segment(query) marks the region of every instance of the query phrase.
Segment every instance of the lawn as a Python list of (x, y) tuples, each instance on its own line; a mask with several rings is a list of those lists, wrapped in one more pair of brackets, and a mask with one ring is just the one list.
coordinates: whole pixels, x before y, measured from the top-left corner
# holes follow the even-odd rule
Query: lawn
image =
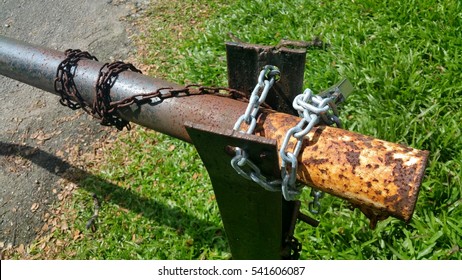
[[(347, 76), (356, 89), (341, 110), (341, 118), (348, 130), (430, 151), (429, 163), (413, 218), (408, 224), (393, 218), (380, 222), (375, 230), (369, 229), (368, 220), (357, 210), (352, 210), (347, 202), (327, 195), (322, 201), (321, 224), (316, 229), (299, 223), (295, 236), (304, 244), (300, 259), (462, 259), (462, 144), (461, 137), (462, 109), (462, 4), (459, 0), (347, 1), (222, 1), (189, 0), (185, 1), (154, 1), (143, 22), (146, 32), (138, 37), (140, 49), (139, 60), (150, 68), (149, 74), (182, 84), (193, 83), (226, 86), (227, 79), (224, 41), (229, 41), (229, 31), (245, 42), (275, 46), (281, 39), (304, 40), (308, 41), (317, 36), (330, 45), (324, 50), (308, 51), (304, 85), (318, 92)], [(58, 225), (46, 239), (39, 241), (30, 248), (31, 258), (98, 259), (230, 259), (230, 253), (209, 178), (193, 146), (155, 132), (136, 127), (133, 131), (121, 134), (117, 141), (103, 150), (103, 159), (98, 168), (88, 167), (90, 174), (80, 181), (79, 188), (72, 198), (61, 205), (66, 210), (61, 212)], [(93, 213), (93, 192), (102, 200), (97, 229), (94, 233), (84, 226)], [(309, 200), (308, 188), (302, 196), (304, 202)]]

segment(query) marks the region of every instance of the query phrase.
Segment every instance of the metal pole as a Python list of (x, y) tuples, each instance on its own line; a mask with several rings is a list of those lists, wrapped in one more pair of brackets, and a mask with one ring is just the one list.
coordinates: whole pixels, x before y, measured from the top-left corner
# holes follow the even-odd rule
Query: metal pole
[[(245, 109), (247, 104), (230, 99), (207, 95), (199, 95), (186, 98), (174, 98), (166, 99), (162, 102), (154, 105), (148, 104), (141, 106), (134, 105), (119, 111), (120, 115), (127, 120), (188, 142), (192, 142), (183, 124), (188, 121), (193, 123), (206, 124), (213, 127), (231, 127)], [(41, 89), (56, 94), (53, 86), (58, 65), (65, 57), (64, 53), (28, 44), (0, 35), (0, 74)], [(119, 74), (117, 81), (111, 89), (112, 100), (119, 100), (136, 94), (152, 92), (164, 87), (183, 88), (176, 84), (137, 73), (127, 71)], [(75, 70), (74, 80), (82, 97), (91, 104), (93, 103), (95, 88), (99, 71), (103, 63), (91, 60), (81, 60)]]
[[(376, 216), (390, 215), (407, 221), (411, 218), (426, 165), (428, 152), (422, 151), (343, 130), (329, 127), (318, 127), (308, 135), (299, 161), (298, 178), (301, 182), (313, 185), (319, 189), (338, 196), (362, 207), (363, 212)], [(237, 119), (244, 111), (247, 104), (235, 100), (208, 95), (200, 95), (181, 98), (170, 98), (156, 104), (133, 105), (119, 111), (122, 117), (130, 121), (189, 142), (191, 139), (185, 127), (186, 122), (205, 125), (211, 128), (220, 128), (231, 129)], [(48, 91), (54, 93), (54, 79), (57, 67), (64, 58), (63, 53), (29, 45), (0, 35), (0, 74)], [(135, 94), (151, 92), (163, 87), (170, 86), (179, 89), (178, 85), (132, 72), (122, 72), (111, 90), (112, 100), (118, 100)], [(260, 114), (259, 125), (260, 136), (280, 141), (287, 129), (297, 123), (299, 117), (267, 111)], [(75, 70), (74, 80), (85, 100), (93, 102), (94, 88), (102, 63), (89, 60), (81, 60)]]

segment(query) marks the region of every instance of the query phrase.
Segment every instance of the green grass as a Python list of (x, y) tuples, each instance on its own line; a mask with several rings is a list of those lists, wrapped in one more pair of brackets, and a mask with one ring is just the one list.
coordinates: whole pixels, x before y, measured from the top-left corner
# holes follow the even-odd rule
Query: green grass
[[(301, 259), (462, 259), (462, 143), (461, 139), (462, 115), (462, 5), (460, 1), (413, 0), (395, 1), (231, 1), (155, 1), (149, 14), (148, 33), (142, 38), (146, 51), (142, 62), (154, 65), (151, 74), (182, 84), (194, 82), (210, 85), (226, 85), (226, 64), (224, 42), (229, 40), (228, 31), (250, 43), (274, 45), (281, 39), (308, 40), (318, 35), (331, 46), (325, 51), (313, 50), (308, 53), (304, 84), (317, 92), (348, 76), (356, 90), (340, 113), (347, 129), (386, 140), (430, 151), (430, 159), (413, 218), (409, 225), (392, 218), (379, 223), (375, 230), (369, 230), (367, 219), (357, 210), (350, 210), (348, 203), (330, 196), (323, 198), (320, 227), (314, 228), (299, 224), (295, 235), (304, 244)], [(197, 154), (192, 146), (153, 132), (138, 129), (130, 137), (124, 136), (106, 156), (107, 162), (99, 172), (83, 181), (72, 205), (74, 228), (80, 229), (84, 237), (76, 241), (66, 232), (55, 231), (56, 238), (66, 240), (67, 245), (57, 258), (106, 259), (228, 259), (230, 254), (209, 180)], [(97, 233), (92, 233), (84, 229), (86, 220), (91, 216), (91, 192), (104, 198)], [(302, 197), (302, 202), (310, 199), (307, 190)]]

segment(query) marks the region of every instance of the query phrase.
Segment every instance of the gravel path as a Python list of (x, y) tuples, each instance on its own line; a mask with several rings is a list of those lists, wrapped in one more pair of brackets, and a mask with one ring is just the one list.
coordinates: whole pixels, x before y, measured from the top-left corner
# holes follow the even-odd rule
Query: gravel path
[[(97, 122), (81, 112), (73, 111), (59, 104), (57, 96), (34, 88), (7, 78), (0, 75), (0, 249), (9, 247), (29, 244), (36, 236), (43, 224), (43, 218), (49, 210), (50, 205), (56, 201), (61, 190), (58, 181), (65, 170), (71, 167), (67, 160), (70, 151), (80, 153), (88, 151), (91, 144), (105, 138), (112, 129), (102, 127)], [(112, 61), (129, 57), (134, 48), (128, 35), (130, 26), (128, 19), (139, 16), (149, 1), (111, 0), (84, 0), (80, 1), (62, 0), (35, 1), (23, 0), (0, 0), (0, 34), (34, 44), (63, 51), (68, 48), (77, 48), (87, 50), (101, 61)]]

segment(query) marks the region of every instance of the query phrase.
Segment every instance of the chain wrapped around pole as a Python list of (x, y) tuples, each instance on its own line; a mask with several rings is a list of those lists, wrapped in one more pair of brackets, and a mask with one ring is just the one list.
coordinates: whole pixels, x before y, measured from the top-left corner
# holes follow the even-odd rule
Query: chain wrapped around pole
[[(88, 59), (98, 61), (98, 59), (87, 52), (76, 49), (69, 49), (65, 51), (66, 57), (58, 66), (54, 83), (54, 90), (61, 95), (60, 103), (74, 110), (81, 109), (96, 118), (101, 120), (101, 125), (114, 126), (120, 131), (124, 128), (131, 129), (129, 122), (122, 118), (117, 112), (118, 109), (130, 106), (135, 103), (139, 105), (155, 101), (161, 101), (167, 98), (183, 96), (206, 94), (213, 94), (218, 96), (231, 98), (236, 100), (249, 101), (245, 93), (232, 89), (224, 87), (211, 87), (194, 84), (188, 85), (182, 88), (163, 87), (152, 92), (136, 94), (114, 102), (111, 97), (111, 89), (117, 80), (120, 73), (127, 71), (138, 73), (143, 73), (132, 64), (119, 61), (110, 63), (106, 63), (100, 68), (97, 81), (95, 87), (95, 95), (93, 104), (90, 104), (83, 99), (74, 83), (74, 73), (79, 61), (83, 59)], [(266, 108), (272, 108), (263, 102), (258, 105)]]
[(68, 107), (73, 110), (82, 108), (84, 110), (88, 113), (91, 113), (87, 108), (91, 106), (83, 99), (74, 82), (73, 76), (78, 63), (82, 59), (88, 59), (98, 61), (98, 59), (87, 52), (79, 49), (67, 49), (65, 52), (66, 57), (59, 65), (57, 69), (56, 76), (54, 83), (54, 88), (56, 92), (60, 94), (60, 98), (59, 102), (63, 105)]
[[(257, 84), (249, 97), (249, 103), (244, 114), (239, 117), (232, 130), (247, 134), (253, 134), (257, 123), (257, 116), (260, 107), (264, 102), (270, 89), (279, 78), (280, 72), (277, 67), (270, 65), (266, 65), (260, 73)], [(281, 180), (276, 180), (270, 181), (262, 174), (260, 170), (248, 157), (247, 152), (239, 147), (236, 147), (236, 154), (231, 161), (231, 166), (235, 169), (237, 173), (245, 178), (253, 181), (265, 189), (273, 192), (280, 191)], [(244, 166), (248, 166), (251, 169), (248, 171), (244, 171)], [(243, 129), (242, 127), (244, 123), (248, 126), (247, 130)]]
[[(281, 166), (282, 188), (283, 197), (287, 200), (295, 200), (300, 193), (302, 188), (296, 185), (298, 162), (298, 157), (302, 148), (305, 137), (313, 128), (313, 127), (321, 122), (329, 125), (335, 123), (337, 127), (341, 127), (341, 123), (338, 117), (337, 103), (342, 102), (345, 98), (340, 91), (335, 91), (324, 96), (318, 95), (314, 95), (311, 89), (306, 89), (303, 93), (295, 97), (293, 102), (293, 106), (302, 118), (297, 125), (288, 130), (280, 148), (280, 156), (282, 160)], [(289, 142), (292, 137), (296, 139), (296, 144), (292, 151), (289, 151), (288, 146)], [(316, 209), (311, 212), (319, 212), (319, 199), (322, 194), (315, 194)]]
[(122, 130), (125, 126), (129, 131), (130, 127), (129, 122), (120, 117), (116, 112), (116, 108), (112, 102), (110, 94), (110, 91), (119, 74), (124, 71), (130, 71), (140, 73), (142, 72), (130, 63), (126, 63), (119, 61), (110, 63), (106, 63), (101, 67), (96, 85), (96, 98), (95, 98), (92, 110), (92, 115), (97, 115), (97, 117), (101, 119), (101, 125), (114, 126), (119, 130)]

